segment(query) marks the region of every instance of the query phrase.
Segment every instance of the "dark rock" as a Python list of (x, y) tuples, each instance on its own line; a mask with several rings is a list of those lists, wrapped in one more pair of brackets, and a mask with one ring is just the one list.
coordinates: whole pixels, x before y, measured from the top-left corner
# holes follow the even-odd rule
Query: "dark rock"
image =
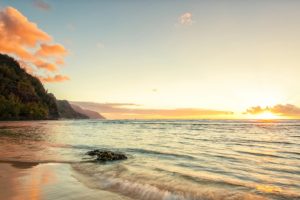
[(95, 156), (102, 151), (98, 150), (90, 150), (92, 151), (88, 151), (86, 154), (90, 156)]
[(92, 156), (97, 156), (96, 161), (109, 161), (122, 160), (127, 159), (127, 156), (125, 154), (109, 151), (97, 150), (93, 150), (88, 152), (87, 151), (87, 155)]

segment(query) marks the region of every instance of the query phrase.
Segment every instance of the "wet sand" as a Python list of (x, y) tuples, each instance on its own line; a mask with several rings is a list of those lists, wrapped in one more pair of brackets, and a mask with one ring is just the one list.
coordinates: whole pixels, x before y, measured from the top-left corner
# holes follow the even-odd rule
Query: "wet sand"
[(69, 164), (54, 164), (50, 163), (44, 164), (18, 162), (11, 162), (7, 163), (0, 163), (0, 200), (38, 200), (51, 199), (78, 200), (87, 199), (91, 200), (98, 199), (110, 199), (114, 200), (129, 199), (117, 194), (88, 187), (80, 182), (75, 177), (77, 172), (74, 172)]

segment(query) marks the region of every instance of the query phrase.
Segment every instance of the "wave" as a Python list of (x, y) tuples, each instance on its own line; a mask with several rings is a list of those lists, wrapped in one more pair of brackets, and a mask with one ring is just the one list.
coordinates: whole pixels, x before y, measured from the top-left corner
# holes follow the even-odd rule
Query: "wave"
[(196, 158), (192, 156), (184, 154), (178, 154), (169, 152), (165, 152), (152, 150), (143, 149), (135, 148), (128, 148), (124, 150), (127, 150), (125, 151), (139, 153), (144, 154), (157, 155), (167, 157), (180, 158), (192, 160), (196, 160)]
[(284, 141), (263, 141), (259, 140), (245, 139), (243, 140), (239, 139), (234, 142), (236, 142), (241, 144), (241, 145), (254, 143), (257, 144), (255, 143), (262, 144), (275, 144), (290, 145), (299, 145), (296, 143)]
[(284, 157), (272, 154), (262, 153), (255, 152), (243, 151), (235, 151), (239, 153), (252, 155), (257, 156), (262, 156), (269, 157), (278, 158), (287, 159)]
[(300, 156), (300, 152), (288, 151), (279, 151), (280, 153), (289, 154), (293, 155)]
[(282, 168), (268, 167), (264, 167), (265, 170), (280, 172), (296, 175), (300, 175), (300, 170), (295, 168), (296, 169), (286, 169)]
[[(97, 168), (94, 167), (90, 168), (86, 166), (74, 165), (73, 164), (73, 168), (82, 175), (83, 174), (87, 176), (84, 178), (74, 175), (78, 180), (90, 187), (97, 188), (102, 190), (106, 190), (120, 194), (134, 199), (151, 200), (234, 200), (264, 200), (268, 199), (268, 198), (253, 194), (243, 192), (239, 191), (230, 191), (222, 189), (213, 190), (206, 187), (194, 186), (193, 187), (180, 185), (169, 182), (157, 181), (156, 183), (152, 181), (145, 181), (145, 179), (138, 175), (139, 178), (133, 178), (133, 176), (127, 177), (123, 177), (120, 174), (116, 175), (114, 173), (108, 172), (107, 173), (102, 169), (99, 171), (93, 171)], [(115, 171), (110, 168), (109, 170)], [(123, 171), (127, 172), (126, 170)]]
[[(71, 165), (75, 173), (74, 177), (89, 187), (114, 192), (134, 199), (151, 200), (236, 200), (253, 200), (282, 199), (296, 200), (300, 198), (299, 194), (294, 190), (287, 190), (275, 185), (263, 184), (258, 184), (249, 180), (249, 182), (242, 182), (237, 180), (218, 177), (220, 178), (204, 177), (195, 177), (194, 175), (177, 171), (171, 171), (160, 168), (156, 168), (150, 172), (144, 169), (136, 168), (127, 168), (126, 164), (115, 164), (99, 165), (91, 163), (78, 163)], [(76, 174), (80, 174), (82, 176), (77, 176)], [(158, 173), (160, 170), (163, 174)]]

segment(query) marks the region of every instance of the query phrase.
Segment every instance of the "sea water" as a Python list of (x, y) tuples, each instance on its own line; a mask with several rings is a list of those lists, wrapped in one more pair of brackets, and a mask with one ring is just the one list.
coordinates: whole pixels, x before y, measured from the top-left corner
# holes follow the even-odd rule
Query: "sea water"
[[(277, 199), (300, 199), (300, 121), (294, 120), (276, 120), (270, 121), (248, 120), (62, 120), (58, 121), (40, 121), (0, 122), (0, 162), (49, 163), (65, 163), (71, 166), (75, 173), (74, 177), (87, 186), (100, 190), (104, 190), (119, 194), (127, 198), (147, 200), (195, 199), (204, 200)], [(128, 160), (112, 162), (90, 162), (90, 157), (86, 155), (86, 151), (99, 149), (122, 152), (128, 156)]]

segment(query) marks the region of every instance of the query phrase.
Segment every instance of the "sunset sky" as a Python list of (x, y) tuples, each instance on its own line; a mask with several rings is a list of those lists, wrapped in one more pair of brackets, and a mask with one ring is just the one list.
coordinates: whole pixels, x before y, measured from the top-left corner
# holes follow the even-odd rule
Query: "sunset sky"
[[(300, 89), (299, 85), (300, 69), (300, 1), (292, 0), (262, 0), (242, 1), (238, 0), (218, 1), (192, 1), (187, 0), (143, 1), (128, 0), (122, 1), (107, 1), (91, 0), (87, 1), (47, 0), (0, 0), (0, 52), (7, 53), (24, 62), (23, 67), (41, 79), (49, 91), (54, 93), (57, 98), (78, 101), (90, 108), (97, 105), (97, 110), (112, 118), (246, 118), (253, 114), (270, 112), (285, 118), (300, 118)], [(94, 102), (93, 106), (84, 102)]]

